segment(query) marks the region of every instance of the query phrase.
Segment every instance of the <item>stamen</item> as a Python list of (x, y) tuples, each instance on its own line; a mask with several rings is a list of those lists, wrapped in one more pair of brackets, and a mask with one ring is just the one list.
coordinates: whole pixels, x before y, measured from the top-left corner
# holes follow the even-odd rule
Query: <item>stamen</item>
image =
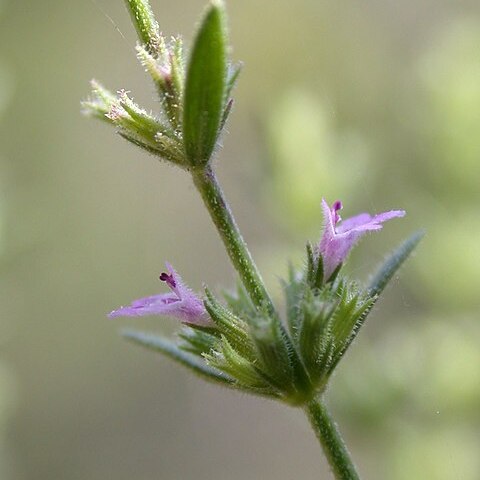
[(332, 205), (332, 212), (333, 216), (334, 224), (337, 224), (341, 219), (340, 215), (337, 212), (343, 208), (342, 202), (338, 200)]
[(163, 272), (160, 276), (159, 278), (160, 280), (165, 282), (172, 289), (176, 287), (176, 283), (173, 277), (173, 275), (169, 275), (168, 273)]

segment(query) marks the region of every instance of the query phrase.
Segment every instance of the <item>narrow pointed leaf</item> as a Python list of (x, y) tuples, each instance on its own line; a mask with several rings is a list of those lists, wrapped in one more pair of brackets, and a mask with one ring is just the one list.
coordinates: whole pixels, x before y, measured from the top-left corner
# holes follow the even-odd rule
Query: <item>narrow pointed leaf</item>
[[(328, 368), (329, 375), (332, 373), (357, 336), (367, 317), (375, 304), (375, 299), (373, 298), (369, 304), (365, 304), (363, 309), (356, 318), (355, 323), (350, 328), (350, 332), (349, 336), (340, 337), (340, 342), (334, 345), (332, 352), (331, 362)], [(349, 330), (346, 328), (345, 333)]]
[(286, 302), (287, 323), (290, 335), (294, 341), (298, 334), (300, 324), (302, 320), (302, 315), (300, 309), (300, 301), (303, 297), (305, 293), (305, 283), (304, 278), (306, 274), (308, 277), (308, 265), (307, 268), (307, 272), (298, 273), (292, 265), (290, 263), (288, 277), (287, 281), (280, 281), (283, 289)]
[(252, 324), (253, 338), (255, 345), (259, 362), (257, 366), (266, 376), (271, 384), (284, 391), (294, 389), (293, 385), (295, 373), (292, 361), (292, 348), (289, 339), (280, 322), (275, 319), (268, 317), (256, 318), (256, 323)]
[(318, 259), (315, 258), (314, 250), (311, 244), (308, 242), (306, 247), (307, 253), (307, 283), (311, 288), (320, 289), (323, 284), (324, 271), (323, 264), (323, 259), (321, 255), (318, 255)]
[(237, 380), (240, 384), (249, 387), (267, 389), (270, 387), (259, 374), (253, 363), (241, 355), (228, 341), (223, 335), (217, 347), (220, 354), (219, 356), (213, 355), (207, 355), (206, 358), (208, 362)]
[(163, 354), (173, 360), (188, 368), (205, 379), (219, 383), (228, 385), (232, 383), (232, 379), (205, 364), (204, 361), (182, 350), (171, 340), (149, 333), (132, 330), (124, 330), (121, 333), (124, 338), (149, 349)]
[(394, 275), (411, 254), (425, 234), (423, 230), (416, 232), (395, 249), (385, 261), (371, 281), (368, 290), (370, 296), (377, 296), (382, 292)]
[(307, 266), (306, 264), (307, 272), (307, 281), (308, 285), (312, 285), (314, 283), (314, 279), (316, 275), (316, 269), (313, 248), (310, 242), (309, 241), (306, 245), (307, 259)]
[(254, 361), (254, 346), (248, 332), (248, 325), (222, 305), (218, 301), (207, 288), (206, 293), (205, 308), (221, 333), (228, 341), (241, 355), (250, 360)]
[(230, 68), (228, 73), (228, 77), (227, 79), (225, 96), (227, 100), (229, 99), (238, 79), (243, 67), (243, 63), (238, 63)]
[(224, 128), (231, 112), (233, 107), (234, 102), (233, 98), (230, 98), (227, 103), (224, 110), (221, 121), (220, 125), (219, 132), (223, 131)]
[[(329, 283), (334, 283), (343, 265), (341, 262), (335, 269), (328, 279), (326, 279), (326, 282)], [(323, 264), (323, 259), (321, 260), (322, 270), (322, 279), (323, 277), (323, 269), (324, 271)]]
[(185, 342), (182, 342), (177, 346), (184, 351), (192, 353), (198, 356), (201, 356), (211, 350), (214, 346), (217, 340), (217, 337), (207, 332), (203, 332), (199, 330), (188, 327), (186, 327), (177, 335)]
[(226, 39), (226, 30), (222, 2), (216, 1), (209, 6), (194, 43), (188, 67), (184, 100), (183, 129), (186, 156), (192, 166), (205, 165), (209, 160), (213, 152), (218, 137), (225, 106), (225, 100), (227, 68), (226, 52), (227, 48)]

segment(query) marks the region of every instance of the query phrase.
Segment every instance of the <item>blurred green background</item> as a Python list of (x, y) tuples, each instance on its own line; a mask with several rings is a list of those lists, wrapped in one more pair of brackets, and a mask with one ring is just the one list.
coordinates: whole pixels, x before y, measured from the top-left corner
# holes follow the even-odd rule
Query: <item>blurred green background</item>
[[(79, 101), (87, 96), (92, 76), (114, 89), (127, 88), (139, 102), (155, 108), (153, 89), (134, 56), (135, 35), (122, 0), (53, 1), (1, 0), (0, 5), (0, 389), (0, 480), (101, 479), (329, 479), (327, 465), (301, 411), (221, 390), (200, 381), (169, 362), (123, 342), (116, 332), (129, 321), (108, 321), (104, 315), (113, 308), (161, 288), (156, 278), (168, 258), (192, 287), (233, 285), (235, 277), (215, 232), (187, 176), (151, 159), (116, 137), (108, 127), (81, 117)], [(320, 198), (344, 200), (344, 217), (362, 210), (407, 209), (408, 216), (363, 241), (347, 265), (352, 275), (364, 280), (388, 251), (413, 230), (423, 226), (428, 233), (417, 254), (396, 279), (332, 382), (328, 400), (364, 477), (373, 480), (478, 480), (480, 476), (480, 295), (480, 5), (478, 0), (407, 0), (400, 2), (373, 0), (232, 1), (228, 2), (234, 58), (246, 63), (236, 93), (237, 103), (217, 166), (238, 221), (272, 291), (278, 292), (278, 279), (286, 270), (287, 258), (299, 259), (307, 238), (318, 238), (321, 227)], [(165, 33), (183, 32), (189, 41), (204, 0), (151, 0)], [(129, 322), (144, 329), (173, 333), (176, 322), (152, 318)]]

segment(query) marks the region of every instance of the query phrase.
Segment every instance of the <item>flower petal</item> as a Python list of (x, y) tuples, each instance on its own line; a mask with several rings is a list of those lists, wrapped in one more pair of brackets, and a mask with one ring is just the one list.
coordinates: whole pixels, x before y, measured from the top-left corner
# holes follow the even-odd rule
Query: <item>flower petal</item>
[(180, 319), (183, 323), (196, 325), (209, 326), (212, 322), (204, 307), (202, 299), (200, 298), (184, 284), (181, 278), (169, 263), (166, 263), (167, 273), (162, 273), (160, 279), (166, 283), (172, 291), (171, 293), (154, 295), (135, 300), (128, 306), (122, 307), (111, 312), (108, 316), (112, 318), (123, 316), (167, 315)]
[(404, 217), (407, 213), (403, 210), (394, 210), (386, 212), (385, 212), (378, 214), (373, 217), (373, 220), (378, 223), (382, 223), (391, 219), (396, 218)]
[(324, 221), (324, 229), (322, 238), (320, 244), (320, 251), (324, 247), (326, 247), (329, 242), (334, 239), (336, 233), (335, 230), (335, 222), (334, 218), (332, 214), (332, 210), (329, 206), (325, 199), (322, 199), (322, 206)]
[(120, 308), (111, 312), (108, 316), (111, 318), (122, 316), (136, 316), (159, 315), (163, 315), (168, 314), (175, 308), (174, 304), (180, 301), (176, 295), (168, 294), (159, 294), (135, 300), (129, 305)]
[(405, 212), (401, 210), (395, 210), (379, 214), (373, 216), (367, 213), (362, 213), (341, 222), (337, 212), (342, 206), (341, 202), (336, 201), (331, 208), (326, 201), (322, 198), (322, 208), (324, 216), (324, 229), (322, 237), (319, 244), (318, 249), (322, 257), (324, 269), (324, 275), (327, 280), (335, 270), (339, 264), (343, 263), (351, 250), (362, 236), (368, 231), (373, 231), (382, 229), (382, 223), (391, 219), (404, 216)]
[(347, 231), (369, 222), (372, 218), (371, 214), (366, 213), (362, 213), (355, 216), (342, 221), (336, 228), (337, 233), (343, 233)]

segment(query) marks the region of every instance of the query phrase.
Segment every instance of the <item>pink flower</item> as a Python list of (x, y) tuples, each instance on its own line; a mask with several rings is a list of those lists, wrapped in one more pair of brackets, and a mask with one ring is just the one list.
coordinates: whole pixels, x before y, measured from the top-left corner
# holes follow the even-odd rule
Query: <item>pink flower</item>
[(341, 201), (336, 201), (331, 208), (323, 198), (322, 205), (324, 217), (324, 229), (322, 237), (318, 246), (318, 250), (322, 258), (323, 262), (324, 278), (327, 280), (339, 265), (344, 262), (350, 251), (361, 237), (368, 231), (378, 230), (382, 229), (382, 223), (388, 220), (406, 215), (404, 210), (395, 210), (372, 216), (367, 213), (363, 213), (342, 221), (338, 211), (343, 208)]
[(171, 293), (159, 294), (135, 300), (128, 306), (120, 308), (111, 312), (108, 316), (111, 318), (123, 316), (136, 316), (159, 315), (171, 316), (180, 319), (183, 323), (204, 326), (212, 325), (211, 319), (207, 313), (202, 300), (183, 283), (181, 278), (169, 263), (166, 263), (167, 273), (160, 274), (160, 280), (164, 281), (171, 289)]

